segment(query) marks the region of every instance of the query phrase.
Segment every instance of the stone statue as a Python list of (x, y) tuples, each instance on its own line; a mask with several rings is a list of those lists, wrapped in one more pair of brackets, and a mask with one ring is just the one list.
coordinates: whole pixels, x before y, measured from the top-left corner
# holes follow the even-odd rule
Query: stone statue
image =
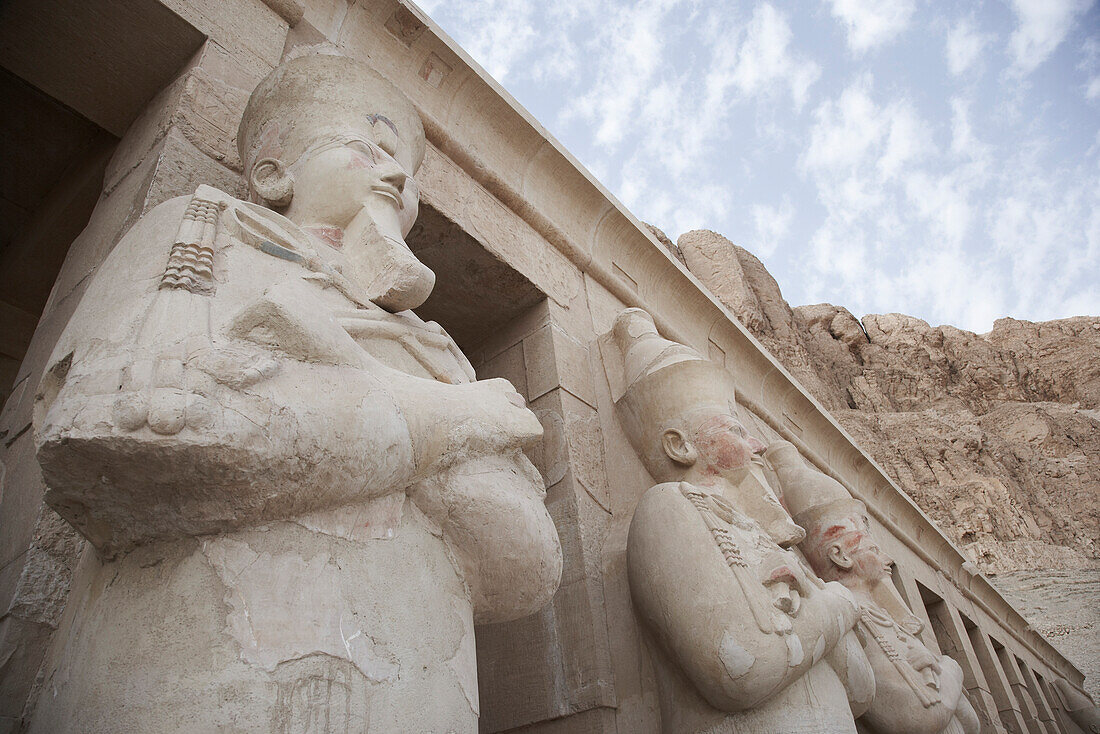
[(673, 734), (696, 732), (855, 733), (852, 705), (860, 712), (873, 696), (873, 678), (853, 630), (859, 610), (846, 588), (818, 580), (791, 546), (804, 537), (771, 492), (758, 468), (765, 445), (748, 434), (735, 416), (735, 388), (730, 374), (688, 347), (660, 338), (648, 313), (631, 308), (618, 316), (612, 333), (623, 356), (625, 392), (617, 403), (623, 427), (651, 475), (658, 481), (639, 501), (628, 532), (627, 561), (631, 594), (651, 648), (660, 694), (663, 731)]
[(1100, 710), (1087, 695), (1075, 689), (1062, 679), (1055, 679), (1053, 683), (1054, 689), (1059, 697), (1061, 705), (1071, 719), (1083, 730), (1089, 734), (1100, 734)]
[(375, 72), (342, 56), (312, 55), (285, 62), (260, 83), (248, 103), (237, 138), (254, 202), (244, 202), (208, 186), (155, 207), (138, 221), (102, 264), (57, 346), (36, 402), (36, 441), (50, 504), (96, 547), (78, 571), (62, 641), (51, 654), (32, 731), (303, 731), (324, 721), (327, 730), (476, 732), (478, 705), (473, 624), (527, 616), (548, 601), (559, 583), (563, 559), (540, 475), (521, 451), (541, 437), (540, 423), (506, 380), (477, 381), (468, 361), (445, 331), (411, 313), (431, 292), (435, 278), (403, 242), (418, 213), (416, 171), (426, 150), (421, 121), (408, 99)]
[(807, 466), (792, 443), (779, 441), (772, 443), (765, 455), (779, 476), (786, 505), (807, 535), (801, 546), (811, 566), (821, 579), (838, 582), (850, 590), (860, 604), (860, 627), (866, 639), (866, 653), (874, 671), (876, 692), (872, 703), (860, 719), (860, 726), (871, 734), (979, 734), (980, 722), (964, 691), (962, 669), (953, 659), (930, 652), (918, 636), (923, 623), (904, 605), (891, 579), (891, 561), (873, 540), (863, 503), (853, 498), (839, 482)]

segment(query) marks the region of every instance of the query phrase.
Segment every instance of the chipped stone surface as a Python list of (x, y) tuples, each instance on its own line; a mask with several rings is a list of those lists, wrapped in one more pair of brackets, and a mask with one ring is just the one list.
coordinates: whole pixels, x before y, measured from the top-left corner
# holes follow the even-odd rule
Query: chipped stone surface
[(310, 513), (298, 517), (294, 520), (308, 529), (348, 540), (391, 539), (401, 524), (406, 497), (403, 493), (395, 493), (377, 499), (369, 503)]
[(755, 661), (755, 656), (739, 645), (733, 635), (727, 634), (722, 641), (719, 652), (720, 659), (730, 677), (736, 679), (748, 673)]
[(454, 654), (447, 660), (446, 664), (453, 672), (460, 686), (462, 691), (475, 715), (480, 715), (480, 709), (478, 687), (475, 636), (473, 620), (464, 604), (461, 604), (457, 598), (452, 597), (452, 602), (455, 607), (455, 616), (462, 620), (462, 634)]
[(401, 673), (397, 656), (378, 649), (368, 633), (359, 627), (356, 618), (339, 592), (339, 569), (325, 552), (306, 558), (296, 553), (257, 553), (246, 543), (226, 537), (203, 542), (203, 552), (226, 587), (225, 600), (232, 610), (227, 617), (226, 628), (239, 645), (242, 659), (272, 672), (282, 662), (321, 653), (349, 660), (372, 682), (386, 682)]

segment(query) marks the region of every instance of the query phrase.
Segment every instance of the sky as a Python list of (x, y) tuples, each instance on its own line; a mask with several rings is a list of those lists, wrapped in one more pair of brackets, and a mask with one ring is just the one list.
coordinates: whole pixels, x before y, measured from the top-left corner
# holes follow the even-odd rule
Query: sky
[(419, 5), (638, 217), (663, 229), (673, 240), (692, 229), (714, 229), (762, 259), (792, 305), (831, 302), (857, 314), (898, 312), (984, 334), (1000, 316), (1039, 321), (1078, 315), (1100, 315), (1100, 5), (1090, 0), (973, 0), (969, 2), (922, 2), (918, 0), (585, 0), (416, 0)]

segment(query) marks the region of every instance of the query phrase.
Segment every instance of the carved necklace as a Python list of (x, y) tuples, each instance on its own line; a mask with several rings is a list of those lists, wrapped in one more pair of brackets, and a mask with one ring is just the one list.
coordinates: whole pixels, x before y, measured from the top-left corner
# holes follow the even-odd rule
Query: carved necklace
[[(759, 629), (766, 634), (788, 634), (792, 629), (789, 620), (784, 617), (785, 624), (776, 625), (772, 611), (761, 603), (760, 598), (761, 585), (751, 573), (745, 560), (725, 524), (733, 521), (734, 510), (728, 503), (715, 496), (700, 491), (692, 485), (681, 481), (679, 487), (681, 492), (697, 510), (711, 534), (727, 566), (740, 586)], [(726, 515), (730, 518), (724, 523), (715, 510)]]
[(860, 604), (860, 614), (864, 627), (871, 635), (902, 677), (910, 686), (923, 706), (927, 708), (941, 701), (940, 695), (929, 690), (929, 685), (909, 661), (902, 656), (889, 638), (885, 635), (885, 630), (891, 628), (897, 629), (901, 633), (899, 637), (906, 634), (890, 615), (884, 610), (876, 606)]

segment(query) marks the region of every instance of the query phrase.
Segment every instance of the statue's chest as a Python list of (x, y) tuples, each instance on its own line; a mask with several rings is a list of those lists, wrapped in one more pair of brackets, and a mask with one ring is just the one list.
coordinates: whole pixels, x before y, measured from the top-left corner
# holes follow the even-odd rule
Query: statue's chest
[[(393, 314), (376, 307), (362, 307), (350, 299), (323, 269), (311, 269), (302, 264), (249, 246), (227, 237), (220, 241), (217, 256), (221, 266), (216, 269), (216, 279), (218, 307), (212, 311), (216, 332), (233, 335), (241, 331), (235, 323), (243, 311), (266, 299), (279, 314), (260, 330), (253, 330), (258, 339), (274, 344), (314, 339), (321, 347), (325, 341), (336, 343), (350, 339), (357, 349), (386, 366), (411, 375), (453, 384), (469, 382), (475, 379), (474, 371), (453, 340), (436, 323), (425, 323), (409, 311)], [(262, 330), (284, 329), (294, 333), (283, 335), (266, 333)], [(354, 362), (354, 356), (349, 353), (347, 359)]]
[(738, 511), (721, 496), (704, 491), (687, 483), (680, 483), (681, 493), (694, 507), (710, 535), (713, 543), (736, 583), (740, 586), (759, 629), (766, 633), (789, 635), (792, 630), (791, 620), (798, 614), (802, 600), (821, 587), (821, 582), (807, 568), (804, 561), (794, 552), (779, 547), (757, 522)]

